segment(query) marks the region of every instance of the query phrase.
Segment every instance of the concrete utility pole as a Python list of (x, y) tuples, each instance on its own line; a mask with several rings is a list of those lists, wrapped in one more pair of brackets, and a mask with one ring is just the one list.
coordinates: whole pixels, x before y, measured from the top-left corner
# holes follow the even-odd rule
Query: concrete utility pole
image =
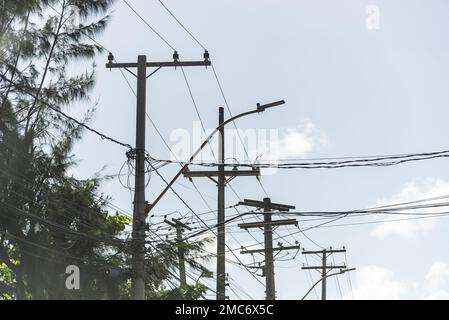
[[(137, 106), (136, 129), (136, 148), (132, 154), (136, 161), (135, 184), (132, 239), (133, 243), (133, 266), (132, 289), (132, 298), (135, 300), (143, 300), (145, 297), (145, 233), (146, 208), (147, 205), (145, 197), (145, 164), (146, 158), (145, 137), (146, 115), (146, 79), (164, 67), (210, 66), (211, 64), (207, 50), (204, 55), (204, 61), (189, 61), (183, 62), (179, 61), (179, 54), (175, 51), (172, 62), (147, 62), (147, 57), (143, 55), (138, 56), (138, 63), (114, 63), (114, 57), (110, 53), (108, 58), (109, 62), (106, 64), (106, 68), (122, 68), (134, 75), (137, 79)], [(147, 76), (147, 68), (156, 68), (154, 71)], [(129, 69), (137, 68), (137, 75)]]
[(180, 286), (182, 287), (186, 287), (187, 283), (186, 277), (185, 258), (185, 250), (183, 247), (183, 230), (186, 229), (190, 231), (192, 230), (191, 228), (177, 219), (172, 219), (173, 223), (165, 219), (164, 222), (173, 227), (176, 229), (177, 239), (177, 244), (178, 258), (180, 277)]
[[(189, 178), (196, 177), (207, 177), (216, 182), (218, 190), (217, 225), (217, 293), (216, 300), (225, 300), (226, 296), (226, 285), (225, 254), (225, 248), (226, 244), (225, 239), (225, 186), (230, 180), (238, 176), (254, 176), (258, 177), (260, 174), (260, 170), (253, 170), (239, 171), (235, 170), (229, 171), (225, 171), (225, 138), (224, 121), (224, 108), (220, 106), (219, 111), (219, 158), (218, 171), (184, 171), (184, 176)], [(215, 175), (218, 180), (214, 180)], [(226, 177), (230, 177), (228, 181)]]
[(243, 254), (251, 254), (261, 252), (265, 252), (265, 266), (266, 288), (266, 300), (275, 300), (276, 296), (275, 285), (274, 262), (273, 253), (275, 251), (291, 250), (295, 249), (300, 250), (300, 245), (296, 246), (273, 248), (273, 239), (272, 241), (273, 226), (290, 225), (297, 225), (296, 219), (277, 220), (273, 221), (272, 218), (272, 210), (277, 210), (285, 212), (295, 208), (294, 206), (272, 203), (270, 198), (264, 198), (263, 202), (259, 201), (245, 199), (245, 200), (239, 203), (239, 205), (252, 206), (252, 207), (263, 208), (264, 212), (264, 222), (249, 223), (239, 224), (238, 226), (243, 229), (256, 228), (264, 228), (264, 249), (254, 250), (244, 250), (240, 252)]
[(312, 254), (321, 255), (322, 262), (322, 266), (306, 266), (301, 268), (304, 270), (321, 270), (322, 294), (322, 300), (326, 300), (326, 280), (328, 276), (328, 271), (335, 269), (340, 269), (342, 270), (348, 267), (344, 265), (339, 266), (327, 265), (327, 258), (331, 255), (335, 253), (345, 253), (346, 249), (333, 250), (331, 249), (324, 249), (320, 251), (303, 251), (302, 254), (308, 255)]
[(218, 204), (217, 219), (218, 226), (217, 231), (217, 300), (221, 300), (226, 299), (225, 289), (226, 287), (225, 258), (225, 227), (224, 223), (225, 219), (225, 189), (226, 177), (224, 173), (225, 167), (224, 168), (225, 152), (225, 136), (224, 134), (225, 130), (222, 124), (224, 121), (224, 107), (219, 107), (219, 121), (218, 125), (221, 126), (219, 132), (219, 162), (218, 171), (219, 171), (217, 188), (218, 190), (217, 200)]

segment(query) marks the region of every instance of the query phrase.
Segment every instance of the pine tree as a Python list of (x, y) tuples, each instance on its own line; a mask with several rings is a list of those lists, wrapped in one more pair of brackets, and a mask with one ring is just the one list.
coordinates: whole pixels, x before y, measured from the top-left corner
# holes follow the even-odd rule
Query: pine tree
[[(104, 54), (102, 47), (92, 40), (106, 28), (113, 0), (0, 0), (0, 226), (0, 294), (0, 298), (33, 299), (125, 299), (130, 297), (130, 247), (123, 232), (131, 220), (119, 213), (112, 215), (107, 210), (108, 198), (99, 192), (101, 177), (80, 181), (68, 174), (77, 161), (70, 155), (74, 144), (81, 139), (83, 128), (48, 107), (67, 110), (76, 101), (93, 105), (81, 122), (88, 123), (96, 106), (88, 99), (95, 82), (94, 65), (78, 75), (68, 70), (70, 66), (81, 61), (92, 61), (96, 54)], [(176, 271), (176, 253), (169, 244), (154, 250), (150, 249), (147, 258), (147, 298), (197, 299), (206, 290), (201, 284), (182, 289), (166, 290), (165, 284)], [(81, 291), (64, 290), (65, 268), (69, 265), (77, 265), (81, 270)], [(195, 243), (187, 246), (186, 251), (198, 251), (203, 244)], [(208, 272), (192, 258), (187, 260), (194, 268)]]

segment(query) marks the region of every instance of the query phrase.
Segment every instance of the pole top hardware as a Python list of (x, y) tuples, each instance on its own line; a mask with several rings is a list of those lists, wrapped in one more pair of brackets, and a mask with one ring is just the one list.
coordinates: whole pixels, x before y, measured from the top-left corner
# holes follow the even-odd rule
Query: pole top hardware
[(210, 55), (208, 51), (209, 50), (205, 50), (204, 54), (203, 56), (205, 61), (210, 61)]
[(114, 61), (114, 55), (110, 52), (108, 56), (108, 62), (111, 63)]
[(173, 58), (174, 61), (177, 62), (179, 61), (179, 55), (177, 51), (174, 51)]

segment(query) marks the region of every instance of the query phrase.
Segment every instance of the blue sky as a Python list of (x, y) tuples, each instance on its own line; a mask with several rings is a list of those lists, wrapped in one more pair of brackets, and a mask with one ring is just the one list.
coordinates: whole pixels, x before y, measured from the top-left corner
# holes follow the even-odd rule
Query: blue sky
[[(208, 48), (234, 114), (254, 108), (256, 103), (285, 99), (287, 106), (237, 122), (241, 129), (294, 129), (296, 136), (311, 143), (312, 148), (293, 152), (295, 156), (308, 158), (376, 155), (447, 150), (449, 103), (449, 45), (444, 37), (449, 27), (446, 14), (449, 8), (447, 1), (396, 0), (392, 1), (317, 0), (313, 1), (272, 0), (184, 1), (167, 0), (166, 4)], [(449, 253), (441, 247), (447, 239), (448, 218), (440, 218), (431, 223), (414, 222), (412, 226), (399, 223), (389, 223), (398, 227), (371, 225), (312, 229), (307, 235), (321, 246), (346, 247), (350, 266), (359, 268), (352, 276), (352, 294), (346, 277), (339, 277), (342, 294), (347, 298), (449, 298)], [(325, 170), (286, 170), (262, 178), (263, 183), (273, 201), (295, 205), (298, 210), (348, 210), (397, 201), (404, 201), (449, 194), (449, 175), (445, 169), (446, 161), (439, 159), (385, 168), (356, 168)], [(105, 56), (97, 58), (97, 85), (92, 97), (98, 100), (98, 109), (91, 125), (100, 131), (134, 145), (135, 115), (135, 98), (117, 70), (105, 70)], [(180, 70), (164, 69), (148, 80), (148, 112), (168, 142), (173, 131), (181, 128), (192, 132), (193, 123), (198, 120)], [(136, 61), (138, 54), (147, 54), (149, 60), (171, 60), (172, 50), (156, 37), (121, 1), (117, 1), (109, 27), (98, 40), (112, 51), (119, 62)], [(203, 50), (171, 19), (157, 1), (128, 0), (174, 47), (184, 60), (202, 59)], [(87, 133), (74, 152), (81, 162), (76, 174), (81, 177), (88, 177), (106, 165), (105, 173), (117, 174), (125, 159), (124, 150)], [(218, 107), (224, 105), (211, 69), (185, 69), (206, 128), (216, 127)], [(299, 255), (296, 260), (276, 263), (276, 283), (278, 298), (293, 299), (301, 297), (311, 285), (308, 273), (299, 269), (305, 259)], [(229, 267), (230, 276), (254, 298), (264, 298), (263, 288), (247, 273), (235, 267)], [(237, 178), (232, 185), (243, 198), (263, 199), (264, 194), (254, 178)], [(113, 196), (113, 202), (131, 212), (131, 194), (115, 180), (104, 185), (103, 191)], [(147, 148), (153, 157), (166, 159), (171, 155), (148, 123)], [(154, 210), (158, 216), (177, 210), (187, 214), (187, 209), (170, 193)], [(177, 184), (176, 188), (197, 212), (209, 211), (196, 193)], [(376, 4), (380, 11), (380, 30), (366, 29), (366, 7)], [(211, 181), (197, 180), (197, 184), (211, 206), (215, 208), (216, 188)], [(150, 202), (163, 189), (163, 183), (154, 174), (146, 193)], [(308, 249), (316, 249), (315, 245), (300, 234), (290, 238)], [(329, 280), (329, 298), (341, 298), (335, 280)], [(234, 233), (235, 239), (246, 245), (254, 243), (253, 239), (242, 233)], [(167, 178), (175, 174), (177, 166), (170, 166), (160, 171)], [(238, 200), (228, 189), (226, 203), (233, 206)], [(79, 106), (71, 113), (80, 117), (87, 106)], [(312, 123), (315, 131), (306, 135), (304, 124)], [(240, 246), (229, 236), (228, 243), (232, 248)], [(325, 143), (315, 138), (325, 135)], [(262, 235), (256, 232), (254, 236), (261, 240)], [(189, 186), (188, 180), (181, 180), (182, 184)], [(356, 222), (353, 218), (340, 223)], [(279, 230), (280, 235), (292, 230)], [(319, 274), (312, 274), (314, 282)], [(232, 231), (239, 231), (234, 224)], [(230, 291), (231, 298), (238, 298)]]

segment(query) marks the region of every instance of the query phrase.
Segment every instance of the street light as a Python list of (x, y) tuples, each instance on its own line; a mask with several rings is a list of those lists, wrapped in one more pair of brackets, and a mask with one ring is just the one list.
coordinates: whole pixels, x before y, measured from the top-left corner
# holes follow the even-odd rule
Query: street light
[(285, 104), (284, 100), (274, 102), (262, 105), (257, 104), (257, 110), (248, 111), (235, 116), (225, 121), (216, 128), (206, 139), (201, 145), (193, 154), (188, 161), (182, 167), (169, 183), (168, 182), (166, 187), (159, 195), (154, 202), (148, 205), (147, 210), (148, 214), (162, 198), (166, 193), (169, 190), (179, 177), (187, 168), (201, 151), (210, 141), (216, 133), (220, 131), (223, 127), (232, 122), (238, 119), (252, 114), (264, 112), (267, 109)]
[(326, 278), (328, 278), (332, 276), (344, 274), (344, 273), (356, 270), (356, 268), (350, 268), (352, 269), (347, 269), (341, 270), (338, 272), (334, 272), (336, 273), (329, 274), (324, 277), (320, 278), (309, 290), (304, 296), (301, 300), (304, 300), (308, 295), (315, 287), (316, 286), (322, 281)]

